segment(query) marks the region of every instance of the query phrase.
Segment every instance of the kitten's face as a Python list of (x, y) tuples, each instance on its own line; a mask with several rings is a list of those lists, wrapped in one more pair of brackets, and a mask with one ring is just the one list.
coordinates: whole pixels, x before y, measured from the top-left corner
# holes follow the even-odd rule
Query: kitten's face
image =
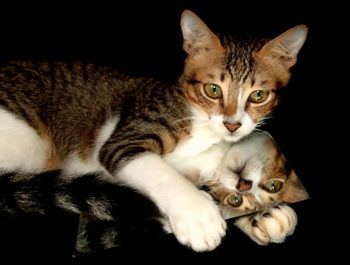
[(213, 195), (220, 203), (221, 208), (226, 218), (237, 216), (262, 209), (267, 206), (283, 202), (291, 203), (302, 200), (307, 199), (308, 195), (300, 181), (288, 164), (284, 156), (270, 138), (264, 134), (259, 134), (248, 138), (243, 141), (236, 144), (230, 149), (223, 162), (218, 169), (214, 178), (208, 185)]
[(185, 64), (184, 74), (181, 80), (190, 104), (197, 110), (195, 117), (199, 123), (206, 123), (219, 135), (224, 139), (231, 142), (236, 141), (249, 134), (272, 110), (277, 104), (276, 90), (280, 87), (286, 85), (290, 77), (289, 69), (296, 61), (297, 54), (304, 42), (306, 35), (306, 26), (300, 26), (296, 27), (267, 43), (262, 41), (238, 41), (228, 38), (224, 38), (220, 41), (195, 14), (189, 11), (185, 11), (182, 16), (181, 25), (184, 38), (184, 49), (188, 54)]

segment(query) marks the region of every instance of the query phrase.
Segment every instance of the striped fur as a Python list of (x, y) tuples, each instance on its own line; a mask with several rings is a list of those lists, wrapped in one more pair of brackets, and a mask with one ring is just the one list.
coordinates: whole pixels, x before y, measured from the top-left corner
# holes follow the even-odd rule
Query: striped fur
[[(255, 133), (229, 148), (224, 157), (211, 178), (206, 177), (207, 173), (199, 170), (194, 174), (188, 174), (187, 177), (200, 188), (210, 194), (216, 200), (221, 212), (225, 219), (236, 218), (234, 222), (237, 226), (257, 243), (265, 245), (271, 242), (279, 243), (284, 241), (287, 236), (292, 234), (297, 223), (297, 217), (293, 209), (284, 204), (289, 204), (308, 199), (309, 196), (302, 184), (293, 171), (283, 154), (267, 133)], [(134, 221), (128, 221), (132, 228), (125, 228), (120, 220), (103, 221), (83, 215), (80, 219), (79, 230), (76, 243), (76, 253), (87, 253), (109, 248), (130, 242), (136, 235), (139, 240), (150, 235), (145, 227), (159, 226), (159, 215), (145, 215), (142, 223), (136, 224), (137, 218), (133, 217)], [(267, 191), (263, 184), (272, 179), (277, 179), (284, 182), (282, 188), (276, 192)], [(242, 203), (235, 206), (230, 205), (226, 198), (233, 194), (239, 194), (242, 199)], [(157, 233), (161, 236), (164, 232), (152, 228), (153, 236)], [(252, 184), (247, 186), (245, 190), (241, 190), (243, 184), (248, 181)], [(129, 238), (124, 235), (122, 230), (128, 230)], [(209, 156), (212, 160), (215, 156), (213, 152)], [(199, 163), (204, 164), (204, 159)]]
[[(18, 172), (2, 172), (0, 178), (0, 215), (16, 215), (21, 213), (42, 214), (48, 214), (58, 208), (79, 214), (83, 213), (88, 214), (99, 220), (116, 220), (118, 216), (132, 205), (133, 211), (137, 212), (138, 206), (143, 201), (147, 200), (146, 198), (133, 189), (110, 182), (101, 172), (97, 172), (69, 178), (60, 170), (53, 170), (34, 175)], [(157, 218), (157, 207), (148, 207), (150, 216)], [(147, 202), (151, 205), (151, 202)]]
[[(181, 27), (184, 39), (183, 47), (187, 54), (183, 74), (176, 86), (148, 78), (132, 78), (115, 70), (105, 67), (81, 63), (11, 62), (0, 65), (0, 162), (1, 180), (4, 184), (2, 206), (8, 212), (24, 211), (44, 213), (47, 208), (56, 206), (75, 212), (87, 212), (100, 219), (109, 219), (109, 204), (98, 198), (100, 188), (107, 189), (107, 184), (101, 184), (95, 172), (100, 172), (116, 193), (123, 195), (125, 187), (118, 187), (118, 183), (136, 190), (145, 195), (158, 206), (160, 211), (169, 218), (173, 232), (179, 241), (197, 251), (212, 250), (218, 245), (225, 233), (225, 224), (216, 205), (185, 178), (181, 168), (189, 169), (188, 163), (221, 142), (236, 142), (251, 133), (278, 104), (277, 89), (287, 84), (290, 77), (290, 68), (295, 64), (298, 52), (305, 40), (307, 31), (305, 25), (298, 26), (269, 41), (242, 41), (228, 37), (218, 37), (192, 12), (184, 10), (181, 20)], [(254, 102), (251, 97), (258, 91), (267, 95), (263, 102)], [(220, 88), (218, 97), (214, 97), (205, 89), (209, 87)], [(48, 184), (54, 188), (50, 196), (43, 187)], [(212, 171), (218, 161), (214, 161), (207, 165)], [(123, 196), (116, 195), (116, 203)], [(34, 192), (26, 192), (31, 186)], [(176, 199), (181, 193), (181, 200)], [(197, 169), (198, 165), (191, 165)]]

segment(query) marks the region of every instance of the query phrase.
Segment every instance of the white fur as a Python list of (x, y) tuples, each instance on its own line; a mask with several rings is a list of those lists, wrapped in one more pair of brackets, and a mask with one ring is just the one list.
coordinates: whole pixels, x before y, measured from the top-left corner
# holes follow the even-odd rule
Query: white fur
[(222, 140), (222, 136), (213, 131), (209, 123), (208, 122), (208, 118), (205, 113), (196, 108), (192, 108), (192, 117), (193, 115), (192, 129), (189, 138), (184, 140), (177, 145), (175, 149), (172, 153), (168, 154), (166, 159), (169, 161), (177, 160), (179, 161), (187, 158), (195, 156), (206, 151), (213, 145), (218, 143)]
[(95, 142), (95, 145), (92, 157), (92, 160), (97, 161), (99, 160), (98, 156), (101, 149), (106, 142), (110, 137), (115, 129), (120, 119), (119, 115), (114, 117), (106, 121), (104, 125), (102, 126), (98, 136)]
[(226, 223), (221, 216), (218, 208), (215, 203), (202, 192), (196, 189), (194, 185), (187, 180), (160, 157), (155, 154), (145, 154), (135, 159), (126, 165), (120, 172), (119, 177), (122, 182), (139, 190), (145, 193), (157, 204), (160, 209), (169, 219), (171, 229), (177, 238), (181, 243), (189, 246), (197, 251), (204, 251), (211, 250), (218, 246), (222, 238), (225, 234)]
[(235, 174), (232, 170), (241, 165), (245, 165), (245, 172), (250, 172), (245, 176), (246, 180), (252, 180), (252, 186), (250, 192), (256, 195), (257, 200), (260, 201), (259, 193), (261, 189), (258, 186), (259, 180), (260, 182), (262, 172), (263, 164), (265, 160), (264, 152), (259, 151), (264, 149), (263, 143), (266, 141), (268, 136), (264, 134), (257, 135), (251, 136), (249, 140), (243, 140), (233, 145), (232, 146), (225, 156), (224, 160), (223, 160), (215, 174), (217, 179), (228, 189), (237, 191), (236, 186), (239, 180), (239, 176)]
[(212, 178), (219, 165), (223, 159), (230, 146), (228, 143), (222, 141), (216, 144), (215, 144), (208, 149), (206, 151), (193, 156), (180, 156), (181, 154), (177, 156), (173, 153), (165, 156), (165, 161), (167, 162), (180, 173), (187, 175), (195, 172), (196, 176), (200, 178), (200, 182), (204, 183)]
[(97, 136), (94, 148), (92, 154), (90, 158), (86, 160), (82, 160), (79, 155), (75, 152), (71, 153), (65, 161), (63, 167), (65, 172), (70, 173), (73, 177), (75, 173), (82, 174), (99, 171), (103, 171), (109, 175), (100, 162), (98, 157), (100, 150), (105, 143), (109, 138), (113, 132), (119, 120), (119, 117), (114, 117), (114, 118), (107, 120), (103, 126), (102, 126), (98, 136)]
[(97, 217), (100, 220), (113, 220), (113, 218), (110, 213), (108, 209), (110, 206), (108, 202), (102, 199), (101, 201), (99, 198), (91, 198), (87, 200), (87, 204), (88, 204), (90, 209), (93, 214), (93, 216)]
[(86, 160), (81, 159), (81, 158), (76, 152), (72, 152), (66, 159), (63, 165), (63, 167), (64, 171), (68, 174), (69, 178), (76, 176), (78, 177), (79, 175), (98, 171), (102, 170), (102, 168), (101, 164), (97, 161), (92, 159)]
[(28, 171), (35, 171), (42, 170), (48, 158), (48, 152), (49, 148), (47, 143), (42, 139), (40, 137), (37, 132), (24, 121), (17, 117), (13, 114), (5, 110), (0, 108), (0, 168), (11, 171), (20, 169)]
[(212, 130), (208, 123), (208, 118), (200, 110), (192, 109), (194, 119), (193, 121), (191, 135), (186, 139), (182, 140), (171, 153), (165, 155), (164, 160), (174, 168), (184, 175), (194, 172), (205, 179), (211, 178), (221, 160), (222, 160), (229, 147), (228, 144), (222, 141), (222, 137)]
[[(222, 115), (213, 115), (210, 119), (209, 124), (213, 131), (222, 137), (225, 141), (232, 142), (237, 142), (245, 136), (249, 135), (253, 131), (257, 124), (253, 122), (249, 115), (245, 112), (246, 99), (243, 94), (243, 87), (240, 87), (238, 96), (237, 101), (237, 111), (233, 116), (229, 117), (225, 117)], [(243, 124), (233, 133), (230, 133), (224, 125), (223, 121), (228, 121), (234, 123), (239, 123)]]
[[(285, 238), (293, 233), (297, 224), (297, 216), (294, 210), (290, 207), (286, 205), (280, 205), (279, 208), (270, 208), (263, 213), (256, 214), (254, 218), (255, 218), (256, 222), (254, 226), (252, 224), (252, 220), (250, 216), (237, 218), (235, 225), (248, 235), (252, 240), (261, 245), (265, 245), (271, 242), (276, 243), (282, 243), (285, 239)], [(264, 213), (269, 213), (270, 215), (266, 217)]]
[(56, 204), (65, 209), (74, 213), (80, 214), (80, 210), (76, 207), (72, 201), (72, 198), (69, 196), (68, 195), (56, 194)]

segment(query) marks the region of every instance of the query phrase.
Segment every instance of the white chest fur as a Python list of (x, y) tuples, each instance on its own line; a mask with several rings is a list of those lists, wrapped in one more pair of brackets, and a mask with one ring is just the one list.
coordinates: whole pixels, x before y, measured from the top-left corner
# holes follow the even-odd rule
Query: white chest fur
[(190, 138), (184, 141), (177, 146), (173, 152), (164, 157), (165, 161), (182, 174), (189, 176), (195, 174), (202, 181), (210, 179), (229, 148), (228, 144), (222, 141), (220, 137), (207, 126), (199, 126), (201, 127), (194, 128)]

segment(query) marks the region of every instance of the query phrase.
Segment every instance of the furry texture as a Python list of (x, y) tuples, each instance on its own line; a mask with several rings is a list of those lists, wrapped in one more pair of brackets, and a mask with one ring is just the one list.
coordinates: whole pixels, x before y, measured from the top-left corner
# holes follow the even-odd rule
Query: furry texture
[[(216, 165), (216, 170), (208, 177), (209, 171), (200, 171), (203, 167), (196, 169), (192, 166), (185, 175), (188, 179), (202, 189), (213, 196), (224, 218), (229, 219), (235, 217), (234, 224), (258, 244), (265, 245), (269, 243), (282, 243), (287, 236), (292, 234), (297, 224), (297, 216), (293, 209), (285, 204), (308, 199), (308, 194), (283, 155), (270, 136), (264, 133), (256, 133), (231, 146), (227, 145), (228, 151), (223, 152), (224, 146), (216, 145), (204, 154), (196, 157), (196, 161), (200, 166), (208, 162), (209, 158), (222, 162)], [(130, 242), (125, 238), (114, 235), (122, 232), (120, 227), (124, 227), (116, 220), (102, 222), (84, 215), (80, 220), (80, 228), (77, 239), (76, 247), (77, 253), (88, 253)], [(171, 225), (166, 217), (159, 215), (144, 215), (142, 223), (133, 227), (137, 234), (138, 239), (149, 236), (146, 231), (141, 231), (145, 226), (153, 227), (154, 231), (153, 236), (157, 233), (153, 225), (162, 224), (166, 232), (173, 232)], [(282, 185), (271, 186), (271, 181), (278, 181)], [(223, 159), (218, 157), (219, 151), (225, 155)], [(159, 231), (157, 235), (161, 235), (165, 232)], [(131, 233), (132, 238), (136, 233)], [(236, 201), (232, 200), (235, 195)]]
[[(199, 252), (216, 248), (225, 233), (225, 223), (216, 204), (194, 186), (178, 169), (190, 159), (200, 155), (221, 142), (234, 142), (251, 133), (258, 124), (271, 112), (278, 102), (276, 91), (287, 84), (290, 76), (289, 69), (296, 61), (297, 54), (306, 39), (306, 26), (297, 26), (270, 41), (254, 42), (241, 42), (228, 38), (220, 40), (196, 15), (189, 11), (184, 11), (180, 22), (184, 39), (184, 49), (187, 53), (183, 76), (177, 85), (165, 84), (149, 78), (132, 78), (111, 69), (90, 64), (75, 63), (71, 64), (60, 63), (10, 62), (0, 67), (0, 139), (0, 164), (3, 178), (15, 179), (29, 176), (29, 180), (41, 175), (57, 176), (58, 172), (69, 182), (83, 180), (80, 176), (99, 173), (99, 178), (130, 187), (150, 198), (170, 221), (172, 231), (180, 242)], [(89, 213), (102, 217), (109, 216), (105, 206), (97, 197), (83, 196), (80, 200)], [(80, 212), (79, 207), (70, 196), (60, 196), (56, 204), (75, 212)], [(35, 203), (29, 203), (31, 196), (22, 195), (17, 202), (22, 210), (26, 204), (34, 212)], [(19, 131), (26, 132), (29, 138), (24, 137)]]

